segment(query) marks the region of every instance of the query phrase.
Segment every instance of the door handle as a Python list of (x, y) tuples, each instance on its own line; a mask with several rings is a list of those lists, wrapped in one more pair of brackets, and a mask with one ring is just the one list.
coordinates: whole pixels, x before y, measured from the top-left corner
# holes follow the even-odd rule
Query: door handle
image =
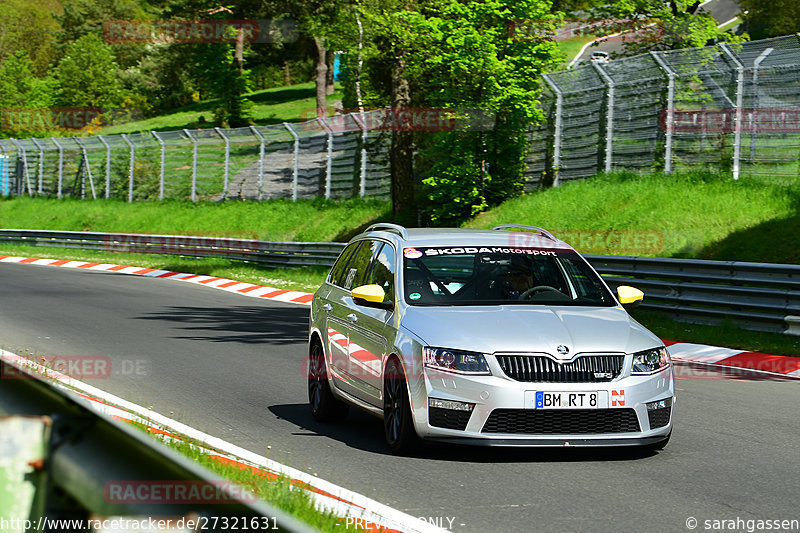
[(347, 317), (351, 322), (357, 322), (358, 320), (358, 318), (356, 314), (352, 313), (350, 314), (348, 314)]
[(322, 306), (322, 309), (327, 312), (331, 312), (333, 309), (332, 305), (327, 303)]

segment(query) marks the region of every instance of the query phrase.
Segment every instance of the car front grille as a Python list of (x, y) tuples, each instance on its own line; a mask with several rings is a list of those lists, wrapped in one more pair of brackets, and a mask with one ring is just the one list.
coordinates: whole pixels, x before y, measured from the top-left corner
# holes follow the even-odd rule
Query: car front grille
[(624, 362), (624, 355), (587, 355), (581, 356), (570, 362), (561, 363), (545, 355), (496, 355), (497, 360), (506, 375), (515, 380), (525, 382), (547, 382), (572, 383), (605, 382), (610, 381), (619, 376)]
[(648, 410), (648, 415), (650, 427), (650, 430), (660, 428), (665, 426), (669, 423), (671, 412), (671, 406), (663, 408)]
[(495, 409), (490, 415), (482, 430), (483, 433), (496, 433), (542, 435), (565, 434), (597, 434), (639, 432), (640, 426), (634, 409), (562, 409), (546, 410), (524, 409)]
[(465, 411), (439, 408), (437, 407), (429, 407), (429, 424), (434, 427), (459, 430), (463, 431), (466, 427), (473, 411)]

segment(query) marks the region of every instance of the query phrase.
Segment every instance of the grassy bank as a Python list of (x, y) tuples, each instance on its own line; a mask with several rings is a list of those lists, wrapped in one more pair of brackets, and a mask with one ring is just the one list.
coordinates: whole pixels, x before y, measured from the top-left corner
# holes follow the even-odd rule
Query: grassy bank
[(584, 253), (694, 258), (800, 264), (800, 181), (793, 185), (776, 184), (768, 181), (746, 178), (734, 181), (728, 177), (702, 172), (675, 175), (630, 173), (624, 172), (566, 183), (561, 186), (513, 199), (471, 220), (464, 226), (483, 228), (510, 222), (546, 227)]
[(346, 241), (359, 229), (374, 221), (385, 220), (390, 214), (390, 205), (385, 202), (358, 199), (338, 202), (319, 200), (253, 202), (197, 203), (178, 201), (127, 203), (121, 200), (94, 200), (90, 201), (29, 198), (0, 199), (0, 227), (50, 230), (194, 235), (288, 241)]
[[(313, 82), (299, 84), (257, 91), (245, 95), (252, 103), (252, 119), (256, 125), (267, 125), (308, 120), (316, 118), (315, 86)], [(134, 133), (140, 132), (178, 130), (185, 128), (211, 128), (215, 108), (220, 104), (215, 100), (205, 100), (177, 109), (172, 112), (154, 117), (103, 128), (97, 133), (104, 134)], [(329, 112), (333, 113), (334, 103), (342, 100), (341, 90), (327, 97)], [(201, 122), (201, 116), (205, 121)]]

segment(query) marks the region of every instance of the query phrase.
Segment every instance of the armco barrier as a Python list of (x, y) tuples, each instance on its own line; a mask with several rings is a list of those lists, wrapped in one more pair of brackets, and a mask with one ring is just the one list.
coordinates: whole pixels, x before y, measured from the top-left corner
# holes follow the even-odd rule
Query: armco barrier
[[(0, 516), (12, 527), (3, 526), (2, 530), (19, 531), (27, 530), (56, 531), (87, 529), (87, 524), (144, 523), (149, 519), (171, 521), (171, 530), (196, 530), (182, 525), (193, 519), (195, 524), (205, 524), (208, 531), (226, 531), (235, 519), (243, 530), (268, 521), (270, 530), (309, 533), (314, 530), (279, 509), (257, 499), (245, 489), (227, 482), (136, 429), (95, 412), (77, 395), (70, 393), (23, 368), (0, 359), (0, 448), (10, 453), (2, 453), (0, 475)], [(112, 530), (151, 530), (157, 526), (135, 528), (107, 525), (99, 529)], [(73, 520), (83, 526), (58, 526), (57, 520)]]
[[(665, 312), (679, 320), (702, 323), (717, 323), (727, 317), (746, 329), (800, 334), (800, 265), (789, 265), (641, 257), (586, 255), (588, 259), (612, 287), (624, 284), (636, 285), (647, 293), (642, 308)], [(121, 252), (172, 254), (196, 257), (218, 257), (256, 262), (269, 266), (331, 266), (343, 247), (344, 243), (319, 243), (283, 242), (207, 237), (25, 230), (0, 230), (0, 243), (74, 248)]]

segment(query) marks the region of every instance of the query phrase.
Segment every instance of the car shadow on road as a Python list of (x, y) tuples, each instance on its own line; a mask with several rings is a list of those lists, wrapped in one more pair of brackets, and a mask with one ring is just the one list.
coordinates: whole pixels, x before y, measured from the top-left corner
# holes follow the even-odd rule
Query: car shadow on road
[(265, 344), (284, 345), (307, 342), (307, 335), (309, 309), (304, 307), (229, 306), (207, 307), (172, 306), (134, 318), (173, 324), (169, 327), (188, 333), (184, 335), (176, 335), (175, 338), (223, 343)]
[[(527, 448), (474, 446), (425, 441), (420, 449), (411, 456), (417, 459), (471, 463), (513, 463), (604, 462), (637, 460), (655, 456), (659, 453), (636, 447), (607, 448), (603, 447), (580, 448), (576, 447), (552, 448)], [(339, 422), (319, 423), (311, 415), (308, 404), (275, 404), (268, 408), (275, 416), (296, 425), (301, 432), (296, 435), (323, 436), (341, 442), (353, 448), (372, 453), (391, 456), (392, 455), (384, 439), (382, 420), (356, 409), (351, 409), (346, 419)]]

